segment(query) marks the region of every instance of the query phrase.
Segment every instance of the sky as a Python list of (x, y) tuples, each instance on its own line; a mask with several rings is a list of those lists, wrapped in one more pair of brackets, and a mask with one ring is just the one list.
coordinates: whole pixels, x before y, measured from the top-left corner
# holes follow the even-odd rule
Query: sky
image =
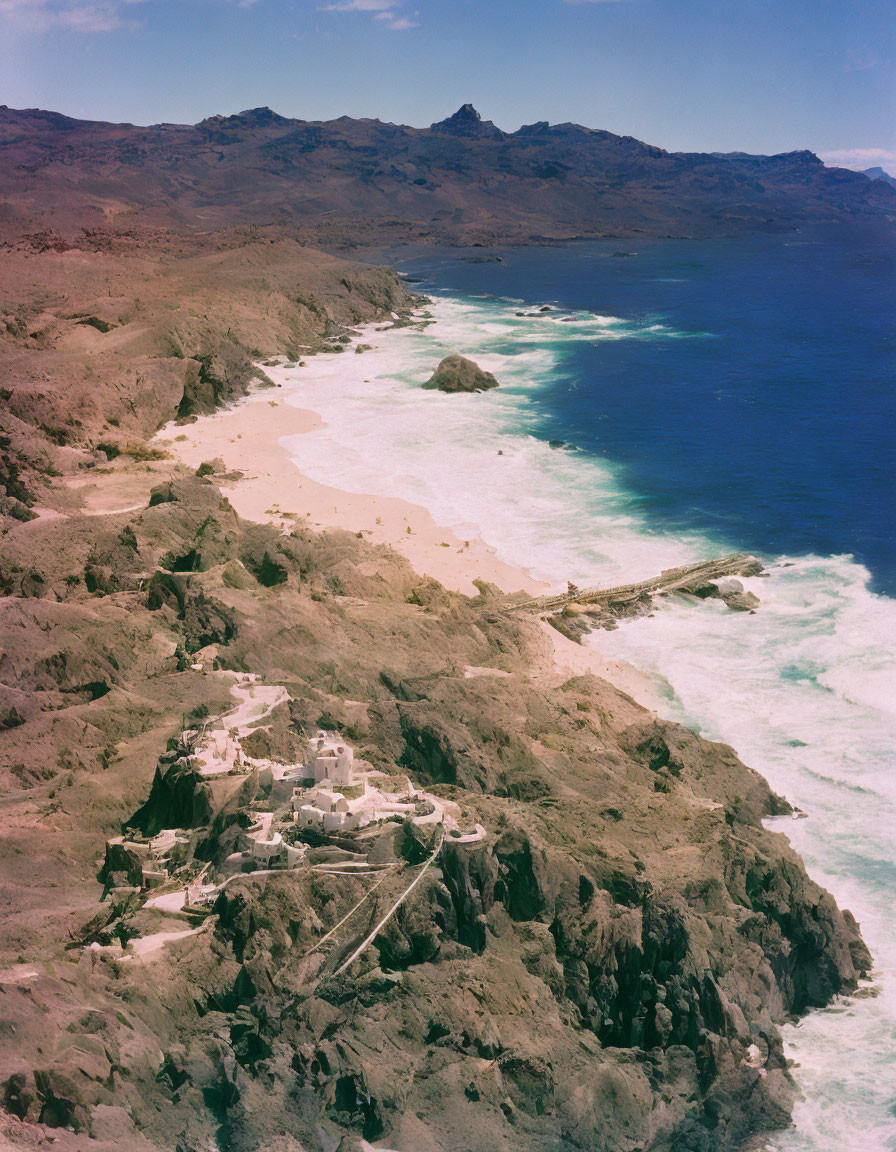
[(188, 122), (263, 105), (301, 119), (330, 119), (345, 114), (422, 126), (449, 115), (466, 101), (507, 131), (537, 120), (571, 121), (632, 136), (670, 150), (776, 152), (810, 148), (829, 163), (896, 170), (896, 22), (893, 0), (184, 0), (0, 0), (0, 101), (12, 107), (44, 107), (78, 117), (138, 123)]

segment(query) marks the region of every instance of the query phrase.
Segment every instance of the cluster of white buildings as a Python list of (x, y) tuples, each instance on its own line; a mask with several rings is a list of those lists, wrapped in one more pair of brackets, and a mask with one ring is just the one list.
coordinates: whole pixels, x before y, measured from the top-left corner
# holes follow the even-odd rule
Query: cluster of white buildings
[[(293, 789), (292, 804), (295, 821), (303, 828), (316, 827), (326, 832), (355, 829), (361, 826), (361, 817), (357, 796), (351, 801), (335, 788), (356, 789), (356, 780), (353, 748), (329, 736), (326, 732), (320, 731), (312, 742), (312, 773), (315, 786), (309, 790), (301, 787)], [(366, 789), (366, 782), (361, 785), (361, 799)]]
[(312, 765), (314, 785), (310, 788), (293, 789), (292, 804), (295, 822), (302, 828), (317, 828), (326, 833), (354, 830), (394, 815), (413, 815), (425, 798), (409, 784), (407, 793), (402, 796), (382, 792), (369, 784), (366, 772), (359, 772), (355, 765), (353, 749), (340, 740), (330, 737), (326, 732), (319, 732), (312, 745), (313, 761)]
[(359, 828), (361, 824), (361, 814), (358, 808), (357, 800), (351, 802), (343, 795), (334, 791), (324, 784), (309, 791), (302, 789), (294, 789), (292, 804), (296, 821), (301, 828), (318, 827), (325, 832), (345, 831)]
[[(288, 829), (317, 830), (324, 834), (349, 832), (395, 817), (408, 817), (418, 824), (440, 823), (455, 842), (465, 843), (481, 839), (486, 833), (478, 823), (474, 832), (463, 834), (457, 822), (462, 813), (456, 804), (419, 790), (406, 777), (398, 783), (359, 760), (356, 764), (353, 748), (336, 735), (318, 730), (305, 761), (290, 766), (251, 758), (242, 751), (241, 740), (250, 719), (261, 719), (286, 696), (285, 689), (255, 684), (255, 677), (243, 676), (233, 691), (246, 699), (212, 729), (184, 731), (181, 743), (203, 777), (259, 769), (262, 784), (266, 772), (272, 789), (268, 811), (253, 811), (235, 852), (224, 862), (223, 871), (236, 876), (250, 861), (256, 870), (293, 869), (307, 861), (309, 846), (298, 839), (291, 844)], [(136, 884), (134, 856), (140, 861), (140, 884), (144, 890), (164, 887), (162, 892), (151, 897), (147, 905), (171, 912), (210, 905), (221, 886), (207, 881), (208, 864), (197, 874), (190, 865), (190, 834), (178, 829), (165, 829), (153, 837), (117, 838), (108, 843), (128, 850), (131, 854), (131, 884)], [(180, 890), (168, 892), (168, 884), (176, 875), (193, 873)]]

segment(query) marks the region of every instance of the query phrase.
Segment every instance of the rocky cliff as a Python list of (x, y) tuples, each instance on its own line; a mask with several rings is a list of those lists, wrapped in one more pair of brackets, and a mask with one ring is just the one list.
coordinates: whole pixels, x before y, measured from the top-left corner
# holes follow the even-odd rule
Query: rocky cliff
[[(0, 977), (7, 1042), (0, 1053), (2, 1132), (13, 1147), (31, 1147), (49, 1127), (60, 1149), (358, 1150), (362, 1138), (394, 1148), (722, 1150), (787, 1121), (793, 1092), (777, 1028), (782, 1020), (852, 988), (869, 961), (854, 921), (809, 879), (783, 836), (764, 830), (761, 818), (788, 808), (730, 749), (658, 720), (606, 682), (588, 676), (564, 681), (544, 671), (544, 636), (535, 624), (502, 611), (488, 586), (473, 600), (421, 579), (396, 554), (343, 533), (287, 535), (239, 520), (210, 479), (184, 477), (158, 486), (136, 510), (96, 518), (79, 514), (18, 524), (2, 541), (4, 650), (0, 670), (19, 720), (0, 735), (5, 792), (2, 870), (6, 916)], [(474, 813), (489, 833), (475, 846), (450, 844), (368, 952), (339, 980), (320, 940), (365, 893), (362, 879), (304, 871), (237, 879), (222, 892), (200, 932), (160, 912), (136, 912), (120, 889), (111, 909), (96, 874), (103, 840), (128, 821), (153, 834), (162, 825), (195, 830), (209, 820), (226, 849), (227, 821), (214, 821), (215, 801), (166, 748), (181, 726), (225, 707), (226, 682), (189, 667), (199, 650), (223, 668), (252, 670), (291, 694), (259, 746), (293, 749), (322, 722), (346, 731), (373, 767), (403, 772)], [(173, 931), (180, 938), (144, 960), (104, 958), (88, 945), (112, 912), (120, 939), (136, 931)], [(344, 955), (398, 894), (397, 873), (339, 948)], [(388, 860), (409, 851), (394, 823), (378, 850)], [(275, 583), (260, 578), (265, 555), (281, 574)]]

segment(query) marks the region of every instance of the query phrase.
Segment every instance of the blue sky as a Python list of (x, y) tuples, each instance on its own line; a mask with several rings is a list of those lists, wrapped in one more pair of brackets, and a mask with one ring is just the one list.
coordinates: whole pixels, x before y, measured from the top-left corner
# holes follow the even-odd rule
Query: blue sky
[(740, 150), (768, 153), (808, 147), (832, 162), (896, 169), (896, 23), (892, 0), (316, 0), (0, 0), (0, 101), (14, 107), (39, 106), (82, 117), (149, 123), (165, 120), (185, 122), (265, 104), (284, 114), (309, 119), (364, 115), (421, 126), (442, 118), (468, 100), (505, 130), (539, 119), (570, 120), (639, 138), (672, 150)]

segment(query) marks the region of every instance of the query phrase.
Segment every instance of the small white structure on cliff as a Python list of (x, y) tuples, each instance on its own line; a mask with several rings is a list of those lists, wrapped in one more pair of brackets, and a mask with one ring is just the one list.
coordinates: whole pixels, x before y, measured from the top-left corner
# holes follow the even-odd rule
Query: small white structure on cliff
[(284, 867), (289, 868), (297, 867), (305, 857), (305, 847), (301, 845), (291, 845), (284, 841), (281, 831), (272, 831), (273, 813), (260, 813), (256, 822), (245, 833), (246, 847), (255, 862), (264, 868)]
[(313, 775), (316, 783), (327, 781), (338, 786), (352, 786), (355, 781), (353, 749), (348, 745), (328, 737), (326, 733), (320, 731), (313, 745), (314, 756), (313, 767)]
[(303, 827), (318, 827), (327, 832), (356, 829), (362, 825), (363, 796), (351, 802), (344, 796), (323, 786), (307, 791), (296, 789), (293, 798), (293, 807), (299, 825)]
[(251, 840), (250, 850), (255, 861), (260, 864), (267, 865), (279, 858), (283, 847), (283, 840), (280, 832), (275, 832), (266, 838), (258, 837)]

